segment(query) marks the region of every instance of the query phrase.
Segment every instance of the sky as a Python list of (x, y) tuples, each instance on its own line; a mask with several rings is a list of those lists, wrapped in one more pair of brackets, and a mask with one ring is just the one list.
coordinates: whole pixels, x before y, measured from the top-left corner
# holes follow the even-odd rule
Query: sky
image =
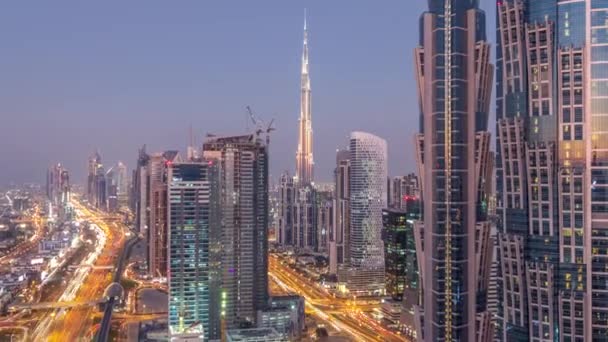
[[(200, 144), (205, 133), (240, 134), (251, 128), (244, 108), (249, 105), (259, 117), (268, 122), (274, 117), (276, 130), (271, 137), (271, 178), (276, 179), (285, 169), (293, 173), (295, 166), (304, 8), (308, 13), (315, 170), (316, 181), (331, 181), (336, 149), (347, 146), (349, 133), (358, 130), (375, 134), (389, 141), (389, 175), (400, 175), (415, 171), (413, 136), (418, 129), (419, 110), (413, 67), (413, 50), (418, 43), (418, 20), (428, 3), (422, 0), (320, 0), (298, 1), (272, 0), (179, 0), (108, 0), (94, 2), (56, 0), (36, 2), (7, 1), (0, 4), (0, 186), (11, 183), (44, 182), (47, 167), (59, 161), (70, 170), (74, 184), (84, 182), (88, 157), (97, 149), (107, 167), (122, 161), (132, 169), (140, 146), (146, 143), (149, 153), (171, 149), (186, 150), (191, 124)], [(494, 38), (494, 3), (490, 0), (480, 0), (488, 18), (488, 36)]]

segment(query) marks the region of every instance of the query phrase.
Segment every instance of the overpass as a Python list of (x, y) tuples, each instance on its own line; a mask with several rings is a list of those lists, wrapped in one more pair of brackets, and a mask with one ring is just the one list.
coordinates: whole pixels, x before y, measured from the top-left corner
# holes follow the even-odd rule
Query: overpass
[[(104, 314), (101, 322), (96, 341), (104, 342), (108, 340), (112, 315), (114, 306), (116, 303), (116, 297), (111, 297), (106, 300), (104, 311), (103, 310)], [(140, 238), (136, 235), (127, 241), (118, 261), (116, 271), (113, 279), (113, 283), (120, 283), (120, 282), (125, 265), (127, 259), (130, 254), (132, 247), (138, 242)]]

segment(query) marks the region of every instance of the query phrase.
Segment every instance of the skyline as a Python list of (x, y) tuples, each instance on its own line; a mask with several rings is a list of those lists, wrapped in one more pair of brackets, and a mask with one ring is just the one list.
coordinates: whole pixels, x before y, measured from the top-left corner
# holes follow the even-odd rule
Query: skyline
[[(380, 8), (368, 3), (339, 1), (328, 4), (316, 0), (297, 5), (268, 0), (267, 7), (245, 3), (236, 6), (187, 2), (178, 7), (156, 2), (141, 6), (116, 2), (90, 5), (42, 4), (33, 9), (23, 4), (6, 4), (0, 14), (0, 37), (4, 42), (0, 50), (6, 57), (0, 63), (3, 70), (0, 113), (10, 121), (0, 127), (0, 153), (11, 162), (0, 177), (0, 186), (24, 182), (43, 182), (45, 169), (59, 160), (72, 171), (74, 183), (84, 183), (87, 157), (98, 148), (105, 166), (122, 161), (133, 169), (137, 150), (145, 142), (151, 152), (172, 149), (184, 150), (188, 141), (188, 128), (191, 123), (198, 136), (197, 146), (205, 132), (228, 134), (246, 132), (245, 106), (250, 105), (258, 116), (268, 121), (275, 117), (277, 130), (271, 137), (271, 175), (274, 182), (285, 169), (294, 174), (299, 95), (303, 8), (308, 10), (311, 70), (314, 79), (313, 126), (315, 137), (316, 179), (330, 182), (335, 160), (334, 149), (343, 148), (351, 131), (364, 130), (386, 139), (389, 145), (389, 174), (398, 175), (414, 171), (413, 135), (417, 131), (419, 111), (412, 64), (413, 48), (417, 43), (418, 18), (427, 4), (393, 1)], [(481, 7), (493, 13), (493, 2), (484, 0)], [(489, 16), (488, 28), (492, 39), (493, 16)]]

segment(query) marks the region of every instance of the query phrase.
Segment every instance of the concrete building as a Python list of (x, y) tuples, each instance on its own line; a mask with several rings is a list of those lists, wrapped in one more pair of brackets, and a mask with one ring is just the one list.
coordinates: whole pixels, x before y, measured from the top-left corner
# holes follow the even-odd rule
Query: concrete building
[(203, 145), (203, 158), (218, 161), (220, 170), (219, 185), (221, 189), (220, 201), (222, 220), (221, 228), (222, 234), (222, 281), (223, 285), (222, 300), (222, 311), (227, 330), (249, 325), (255, 327), (258, 311), (268, 306), (268, 153), (266, 144), (259, 136), (252, 134), (247, 135), (209, 138)]
[(167, 241), (168, 221), (167, 216), (168, 186), (170, 179), (168, 175), (169, 168), (174, 164), (182, 161), (177, 151), (167, 151), (150, 155), (147, 165), (146, 174), (148, 178), (148, 185), (146, 189), (150, 193), (146, 196), (148, 199), (148, 208), (147, 215), (149, 215), (148, 228), (148, 261), (149, 273), (154, 277), (165, 277), (167, 274)]
[(488, 166), (490, 135), (487, 131), (493, 69), (490, 63), (490, 46), (486, 40), (485, 15), (478, 7), (478, 1), (462, 0), (428, 0), (428, 10), (422, 14), (420, 21), (420, 46), (415, 49), (415, 61), (421, 113), (420, 132), (416, 139), (419, 177), (422, 185), (423, 219), (416, 226), (417, 254), (423, 290), (423, 301), (416, 311), (417, 339), (421, 341), (489, 341), (491, 324), (486, 302), (491, 257), (490, 228), (484, 203), (489, 182), (486, 178)]
[(333, 200), (334, 221), (333, 226), (333, 231), (330, 232), (329, 252), (330, 260), (330, 274), (337, 274), (339, 268), (348, 264), (350, 257), (349, 249), (350, 225), (350, 154), (348, 150), (338, 150), (336, 158), (336, 168), (334, 172), (334, 178), (335, 184)]

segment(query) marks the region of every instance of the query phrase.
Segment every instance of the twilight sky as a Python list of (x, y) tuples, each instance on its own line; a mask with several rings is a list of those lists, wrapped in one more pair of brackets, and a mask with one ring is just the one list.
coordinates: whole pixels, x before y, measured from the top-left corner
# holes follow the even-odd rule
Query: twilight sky
[[(313, 106), (315, 174), (318, 181), (331, 181), (336, 148), (346, 146), (350, 131), (363, 130), (385, 138), (389, 147), (389, 174), (397, 175), (416, 170), (412, 140), (418, 126), (418, 103), (413, 73), (412, 50), (418, 42), (418, 19), (428, 3), (423, 0), (320, 0), (298, 1), (272, 0), (191, 0), (169, 1), (164, 0), (100, 1), (55, 0), (38, 2), (16, 1), (0, 3), (0, 158), (0, 186), (13, 182), (33, 181), (43, 183), (46, 169), (52, 162), (61, 162), (69, 167), (74, 182), (83, 183), (88, 157), (97, 147), (107, 167), (122, 159), (132, 169), (139, 146), (146, 143), (150, 152), (168, 149), (185, 149), (190, 123), (200, 138), (206, 132), (225, 134), (242, 133), (246, 128), (245, 106), (249, 104), (262, 119), (275, 118), (277, 130), (271, 140), (271, 174), (274, 179), (284, 170), (294, 171), (295, 159), (304, 6), (308, 9), (309, 37)], [(487, 14), (489, 38), (494, 39), (494, 3), (490, 0), (480, 0)]]

